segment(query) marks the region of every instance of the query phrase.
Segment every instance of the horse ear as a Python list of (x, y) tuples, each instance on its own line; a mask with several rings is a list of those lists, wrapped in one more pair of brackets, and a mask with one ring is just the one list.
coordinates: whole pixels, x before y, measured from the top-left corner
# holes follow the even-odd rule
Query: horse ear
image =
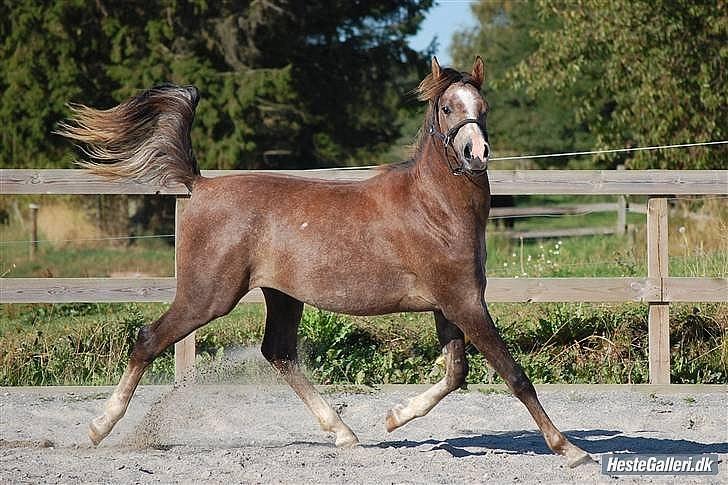
[(440, 77), (441, 73), (441, 68), (436, 57), (434, 55), (432, 58), (431, 66), (431, 70), (433, 79), (437, 79)]
[(477, 84), (478, 88), (482, 86), (484, 79), (484, 64), (483, 59), (479, 56), (477, 56), (474, 63), (471, 73), (471, 77), (474, 83)]

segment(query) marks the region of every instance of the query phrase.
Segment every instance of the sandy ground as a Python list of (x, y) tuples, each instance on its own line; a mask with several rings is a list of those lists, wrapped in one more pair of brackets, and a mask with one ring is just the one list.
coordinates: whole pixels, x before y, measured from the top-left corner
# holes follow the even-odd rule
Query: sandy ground
[(139, 389), (125, 417), (101, 446), (93, 448), (85, 435), (88, 421), (100, 412), (111, 388), (0, 388), (0, 483), (71, 483), (86, 482), (151, 483), (320, 482), (329, 483), (530, 483), (534, 482), (677, 483), (728, 483), (728, 400), (725, 387), (665, 393), (597, 388), (566, 390), (540, 390), (541, 400), (558, 427), (597, 459), (608, 452), (673, 453), (717, 453), (721, 455), (720, 474), (716, 477), (622, 477), (617, 479), (602, 475), (598, 464), (569, 469), (564, 460), (549, 451), (524, 407), (511, 395), (474, 391), (453, 393), (428, 415), (388, 435), (384, 429), (383, 418), (387, 409), (420, 391), (414, 387), (398, 387), (367, 393), (336, 392), (325, 395), (361, 439), (361, 447), (337, 450), (291, 391), (281, 385), (202, 385), (173, 390), (168, 386), (144, 386)]

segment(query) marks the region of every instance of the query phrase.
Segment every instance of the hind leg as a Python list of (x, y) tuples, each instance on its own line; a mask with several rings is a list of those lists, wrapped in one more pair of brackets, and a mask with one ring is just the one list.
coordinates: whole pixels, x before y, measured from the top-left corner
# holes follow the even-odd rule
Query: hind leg
[(266, 305), (266, 325), (262, 348), (263, 355), (278, 371), (311, 412), (318, 420), (322, 429), (336, 434), (335, 443), (337, 447), (350, 447), (358, 444), (358, 439), (348, 426), (344, 423), (336, 412), (322, 397), (301, 371), (297, 363), (297, 331), (303, 309), (303, 303), (277, 290), (267, 288), (263, 288)]
[(128, 366), (116, 388), (107, 401), (102, 415), (95, 418), (89, 425), (89, 438), (97, 446), (111, 431), (116, 423), (123, 417), (140, 380), (148, 366), (168, 347), (217, 317), (227, 314), (236, 304), (245, 292), (241, 286), (227, 286), (227, 291), (216, 288), (216, 291), (201, 291), (201, 286), (194, 287), (195, 292), (189, 292), (184, 289), (193, 287), (185, 285), (184, 278), (182, 287), (178, 285), (177, 296), (168, 311), (154, 323), (141, 329), (130, 357)]
[(406, 406), (398, 405), (387, 413), (385, 424), (388, 432), (400, 427), (415, 418), (424, 416), (448, 394), (462, 386), (468, 373), (468, 367), (464, 349), (464, 334), (460, 329), (446, 319), (440, 311), (434, 312), (438, 338), (441, 345), (446, 367), (446, 372), (444, 378), (423, 393), (409, 400)]

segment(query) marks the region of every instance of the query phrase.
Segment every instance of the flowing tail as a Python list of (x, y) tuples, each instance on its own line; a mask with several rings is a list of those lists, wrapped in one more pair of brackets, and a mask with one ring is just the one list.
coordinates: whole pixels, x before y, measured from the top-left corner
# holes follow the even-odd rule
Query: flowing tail
[(82, 105), (70, 105), (73, 114), (70, 120), (59, 123), (56, 133), (80, 143), (81, 148), (90, 160), (76, 162), (96, 174), (114, 179), (130, 179), (137, 182), (165, 185), (169, 182), (183, 183), (191, 192), (194, 180), (201, 175), (191, 146), (190, 131), (199, 97), (198, 90), (193, 86), (183, 87), (167, 84), (151, 88), (115, 107), (105, 110), (99, 110)]

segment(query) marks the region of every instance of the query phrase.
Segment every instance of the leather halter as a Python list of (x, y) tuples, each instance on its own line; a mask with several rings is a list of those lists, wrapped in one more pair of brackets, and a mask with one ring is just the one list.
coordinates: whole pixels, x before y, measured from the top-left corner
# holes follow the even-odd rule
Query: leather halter
[[(491, 150), (488, 141), (488, 134), (484, 119), (469, 118), (462, 119), (452, 127), (444, 135), (439, 128), (439, 107), (440, 95), (435, 100), (434, 104), (433, 115), (428, 131), (431, 136), (435, 136), (443, 142), (443, 151), (444, 157), (452, 174), (457, 176), (465, 174), (468, 175), (480, 175), (487, 171), (487, 163), (490, 157)], [(484, 168), (475, 170), (466, 167), (460, 160), (455, 152), (454, 157), (458, 164), (454, 166), (451, 162), (448, 152), (448, 148), (452, 148), (454, 153), (453, 141), (462, 127), (473, 122), (477, 125), (484, 137), (484, 141), (487, 151), (485, 157)]]

